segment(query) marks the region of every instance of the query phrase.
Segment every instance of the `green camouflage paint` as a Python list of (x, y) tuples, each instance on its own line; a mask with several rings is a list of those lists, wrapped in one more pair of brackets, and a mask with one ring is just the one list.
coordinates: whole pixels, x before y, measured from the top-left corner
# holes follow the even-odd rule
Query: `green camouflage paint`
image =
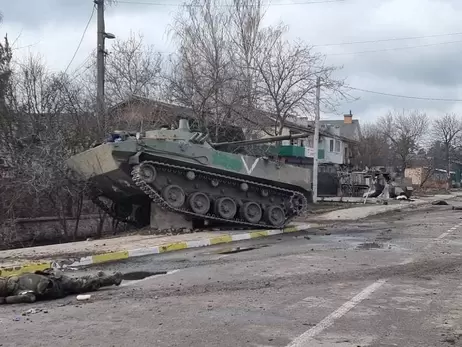
[(220, 166), (226, 169), (235, 171), (239, 172), (242, 170), (243, 164), (239, 157), (229, 154), (222, 152), (215, 151), (212, 156), (212, 164), (218, 166)]

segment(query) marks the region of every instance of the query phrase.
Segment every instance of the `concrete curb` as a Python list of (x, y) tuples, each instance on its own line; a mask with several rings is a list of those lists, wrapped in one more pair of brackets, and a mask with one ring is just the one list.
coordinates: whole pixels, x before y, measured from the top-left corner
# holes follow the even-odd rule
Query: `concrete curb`
[[(54, 260), (38, 263), (34, 262), (8, 267), (0, 267), (0, 276), (10, 276), (52, 268), (58, 269), (75, 268), (108, 262), (175, 251), (191, 248), (195, 248), (202, 247), (264, 237), (281, 234), (301, 231), (320, 226), (327, 223), (358, 220), (396, 210), (402, 210), (429, 204), (433, 201), (418, 201), (412, 204), (406, 205), (402, 204), (394, 205), (386, 205), (368, 212), (364, 215), (353, 218), (341, 219), (336, 218), (326, 219), (317, 219), (316, 223), (309, 222), (277, 230), (256, 230), (238, 234), (227, 234), (209, 238), (205, 238), (200, 240), (169, 243), (157, 246), (97, 254), (80, 258)], [(450, 200), (462, 196), (462, 194), (455, 194), (451, 196), (435, 196), (433, 200)]]
[(9, 267), (0, 267), (0, 276), (11, 276), (29, 272), (33, 272), (51, 268), (60, 269), (81, 267), (108, 262), (128, 259), (131, 258), (158, 254), (192, 248), (204, 247), (214, 245), (264, 237), (281, 234), (301, 231), (318, 226), (317, 224), (299, 224), (301, 225), (290, 226), (284, 229), (270, 230), (256, 230), (238, 234), (227, 234), (209, 238), (205, 238), (200, 240), (179, 242), (163, 244), (158, 246), (111, 252), (83, 257), (78, 259), (49, 261), (38, 263), (31, 262)]

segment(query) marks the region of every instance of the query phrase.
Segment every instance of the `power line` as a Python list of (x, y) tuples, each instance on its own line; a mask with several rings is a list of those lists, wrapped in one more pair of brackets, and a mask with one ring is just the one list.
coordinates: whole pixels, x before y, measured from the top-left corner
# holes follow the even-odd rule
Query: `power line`
[(12, 51), (17, 50), (19, 50), (32, 47), (33, 46), (40, 44), (40, 41), (38, 41), (38, 42), (23, 46), (17, 47), (12, 47), (11, 49)]
[[(335, 3), (344, 2), (348, 0), (315, 0), (313, 1), (294, 2), (282, 3), (270, 3), (269, 6), (281, 6), (302, 5), (320, 4), (325, 3)], [(123, 1), (117, 0), (117, 3), (128, 4), (140, 5), (163, 6), (180, 6), (185, 4), (162, 3), (142, 1)], [(222, 5), (216, 5), (219, 7), (233, 7), (234, 5), (229, 4), (229, 5), (226, 4)], [(186, 6), (201, 7), (201, 5), (188, 5)]]
[(392, 38), (380, 39), (361, 41), (344, 42), (338, 43), (332, 43), (315, 45), (312, 47), (320, 47), (335, 46), (350, 45), (357, 44), (376, 43), (383, 42), (396, 41), (407, 40), (420, 39), (429, 38), (440, 37), (449, 36), (462, 35), (462, 32), (454, 32), (456, 33), (437, 34), (433, 35), (417, 36), (410, 37)]
[[(77, 74), (79, 70), (83, 68), (91, 59), (93, 57), (94, 49), (79, 66), (72, 72), (71, 76), (73, 76)], [(86, 68), (85, 71), (87, 70)]]
[(96, 62), (93, 62), (93, 63), (89, 65), (80, 73), (72, 75), (72, 78), (68, 81), (72, 82), (82, 75), (82, 74), (86, 73), (89, 69), (93, 68), (96, 64)]
[(435, 101), (456, 102), (462, 102), (462, 99), (452, 99), (442, 98), (422, 97), (413, 96), (394, 94), (381, 92), (364, 89), (357, 88), (351, 87), (347, 87), (350, 89), (359, 91), (369, 93), (387, 96), (394, 97), (410, 99), (424, 100), (431, 101)]
[(90, 24), (95, 12), (96, 6), (94, 5), (89, 19), (82, 34), (81, 38), (77, 47), (71, 60), (67, 66), (64, 72), (65, 74), (74, 60), (79, 50), (84, 38)]
[(402, 47), (396, 47), (392, 48), (375, 50), (371, 50), (352, 52), (338, 53), (326, 54), (326, 56), (334, 56), (347, 55), (351, 55), (369, 53), (383, 52), (390, 51), (400, 50), (413, 49), (417, 48), (434, 46), (441, 45), (457, 43), (461, 43), (462, 41), (462, 40), (459, 40), (455, 41), (450, 41), (435, 43), (419, 45)]

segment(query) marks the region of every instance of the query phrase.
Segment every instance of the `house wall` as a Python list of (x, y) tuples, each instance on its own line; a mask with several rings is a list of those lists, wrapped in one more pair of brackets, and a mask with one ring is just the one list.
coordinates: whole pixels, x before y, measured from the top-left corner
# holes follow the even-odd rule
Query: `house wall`
[(420, 167), (416, 168), (406, 168), (404, 173), (405, 177), (411, 179), (412, 185), (416, 185), (420, 186), (424, 180), (423, 187), (443, 188), (447, 185), (447, 176), (446, 172), (442, 172), (437, 170), (431, 173), (430, 177), (427, 178), (428, 173), (429, 173), (427, 168)]
[[(323, 140), (323, 144), (325, 151), (325, 159), (321, 162), (328, 163), (326, 162), (337, 164), (344, 164), (344, 153), (345, 143), (342, 141), (331, 138), (324, 138)], [(333, 144), (331, 147), (331, 140)]]
[[(318, 160), (322, 164), (328, 163), (337, 164), (346, 164), (345, 159), (345, 147), (348, 148), (348, 144), (340, 140), (337, 140), (333, 138), (321, 137), (318, 146), (320, 150), (324, 150), (324, 159)], [(300, 146), (305, 147), (306, 156), (310, 158), (314, 157), (313, 136), (312, 134), (309, 138), (285, 140), (280, 143), (284, 146)], [(265, 138), (270, 136), (265, 131), (252, 131), (251, 134), (247, 130), (246, 138)], [(290, 128), (284, 128), (281, 135), (290, 135)], [(330, 141), (333, 140), (333, 147), (331, 152)], [(338, 133), (338, 129), (336, 129)]]
[(411, 179), (412, 185), (420, 185), (422, 181), (423, 177), (423, 168), (419, 167), (420, 168), (406, 168), (404, 173), (405, 177)]

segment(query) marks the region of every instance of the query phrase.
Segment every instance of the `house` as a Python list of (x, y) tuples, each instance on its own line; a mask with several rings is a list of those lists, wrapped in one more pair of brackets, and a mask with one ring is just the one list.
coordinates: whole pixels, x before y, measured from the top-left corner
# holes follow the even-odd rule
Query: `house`
[[(344, 116), (344, 120), (320, 120), (320, 132), (318, 148), (318, 156), (320, 172), (328, 172), (335, 173), (338, 166), (350, 166), (356, 151), (356, 146), (360, 138), (360, 129), (358, 120), (353, 120), (351, 113)], [(314, 152), (314, 121), (309, 121), (305, 118), (292, 118), (286, 122), (282, 132), (283, 135), (298, 134), (305, 132), (311, 133), (310, 137), (299, 139), (283, 140), (279, 150), (279, 155), (285, 159), (287, 163), (295, 164), (305, 166), (310, 166), (313, 164)]]

